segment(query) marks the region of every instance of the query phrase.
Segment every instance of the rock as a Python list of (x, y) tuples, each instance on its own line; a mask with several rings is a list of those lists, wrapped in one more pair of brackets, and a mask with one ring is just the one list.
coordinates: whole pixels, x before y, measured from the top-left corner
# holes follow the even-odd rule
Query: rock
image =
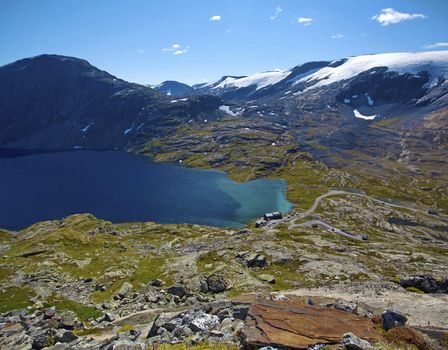
[(369, 342), (358, 337), (354, 334), (352, 333), (345, 333), (342, 340), (342, 345), (348, 350), (367, 350), (372, 348), (371, 344)]
[(137, 342), (126, 340), (118, 340), (113, 343), (113, 345), (108, 349), (115, 350), (145, 350), (146, 348), (145, 344), (141, 342)]
[(163, 285), (163, 281), (159, 279), (155, 279), (153, 280), (149, 283), (153, 286), (157, 287), (161, 287)]
[(105, 313), (104, 316), (104, 320), (107, 322), (111, 322), (115, 321), (115, 318), (113, 314), (109, 313)]
[(32, 345), (32, 349), (35, 349), (39, 350), (50, 346), (51, 344), (52, 346), (51, 340), (51, 336), (47, 334), (43, 333), (39, 334), (33, 339)]
[(177, 284), (175, 284), (167, 289), (167, 292), (180, 298), (181, 298), (188, 294), (187, 290), (186, 289), (183, 285)]
[(192, 321), (189, 324), (190, 329), (194, 332), (198, 332), (209, 331), (215, 329), (219, 324), (219, 319), (217, 316), (204, 313), (203, 313)]
[(54, 340), (59, 343), (69, 343), (79, 338), (70, 331), (61, 331), (61, 330), (57, 332), (54, 337)]
[(207, 276), (207, 280), (208, 290), (212, 293), (217, 293), (224, 292), (227, 288), (227, 283), (224, 277), (215, 274), (208, 277)]
[[(167, 330), (163, 327), (165, 327), (172, 321), (170, 320), (176, 319), (179, 315), (179, 313), (172, 312), (170, 313), (165, 313), (161, 314), (154, 320), (146, 338), (150, 338), (155, 337), (163, 334), (158, 334), (160, 333), (160, 329)], [(174, 324), (173, 328), (171, 329), (174, 329), (177, 324)]]
[(252, 268), (258, 267), (261, 268), (266, 267), (268, 263), (266, 258), (262, 255), (255, 253), (244, 252), (241, 252), (237, 253), (237, 258), (244, 262), (247, 267)]
[[(397, 327), (388, 331), (385, 336), (391, 343), (395, 343), (396, 345), (400, 345), (404, 343), (409, 344), (415, 345), (416, 348), (420, 350), (425, 350), (432, 349), (428, 344), (428, 342), (423, 334), (417, 330), (413, 328), (407, 327)], [(436, 347), (433, 348), (436, 349)]]
[(351, 332), (358, 334), (362, 338), (376, 343), (381, 339), (381, 335), (376, 329), (372, 321), (366, 318), (331, 308), (324, 308), (312, 306), (297, 302), (287, 301), (260, 300), (251, 303), (242, 334), (242, 338), (248, 348), (252, 347), (273, 346), (281, 348), (306, 349), (315, 344), (325, 345), (340, 342), (344, 334)]
[(50, 319), (54, 317), (56, 313), (55, 310), (50, 308), (51, 309), (46, 309), (44, 312), (44, 319)]
[(416, 288), (426, 293), (434, 293), (439, 292), (442, 288), (442, 284), (429, 275), (415, 275), (411, 276), (407, 276), (400, 279), (400, 284), (403, 288), (407, 288), (411, 287)]
[(242, 229), (236, 232), (237, 235), (246, 234), (250, 234), (253, 232), (250, 229), (246, 228), (244, 229)]
[(63, 316), (60, 321), (59, 323), (59, 327), (62, 328), (69, 330), (73, 330), (75, 328), (76, 322), (74, 318), (70, 316)]
[(270, 284), (275, 284), (276, 281), (274, 276), (269, 274), (262, 274), (258, 276), (259, 279)]
[(117, 293), (118, 297), (122, 298), (121, 299), (127, 296), (132, 292), (133, 288), (132, 284), (128, 283), (129, 282), (124, 282), (123, 284)]
[(403, 314), (397, 311), (391, 309), (387, 309), (382, 313), (381, 318), (381, 323), (383, 328), (387, 331), (393, 328), (398, 327), (403, 327), (407, 321), (407, 317)]

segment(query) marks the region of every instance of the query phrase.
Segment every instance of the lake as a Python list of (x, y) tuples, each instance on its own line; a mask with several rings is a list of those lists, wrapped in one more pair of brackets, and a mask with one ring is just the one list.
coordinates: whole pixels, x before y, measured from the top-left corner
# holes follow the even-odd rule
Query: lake
[(154, 163), (145, 157), (117, 151), (69, 151), (44, 153), (0, 150), (0, 227), (12, 230), (17, 230), (43, 220), (57, 219), (76, 213), (91, 213), (97, 217), (115, 222), (153, 221), (161, 223), (187, 223), (236, 228), (241, 227), (248, 221), (271, 211), (289, 212), (293, 206), (284, 197), (286, 181), (261, 179), (244, 183), (237, 183), (228, 178), (224, 172), (193, 169), (174, 164)]

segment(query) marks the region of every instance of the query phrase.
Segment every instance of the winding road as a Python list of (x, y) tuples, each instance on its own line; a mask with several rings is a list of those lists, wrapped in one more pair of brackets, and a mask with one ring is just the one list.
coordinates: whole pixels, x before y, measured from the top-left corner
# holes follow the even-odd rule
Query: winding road
[(329, 231), (352, 239), (361, 240), (366, 239), (366, 235), (356, 235), (343, 231), (320, 220), (313, 220), (300, 224), (296, 224), (297, 220), (305, 218), (312, 214), (320, 204), (322, 200), (330, 196), (343, 195), (353, 195), (363, 197), (384, 205), (396, 208), (400, 208), (422, 213), (427, 214), (427, 211), (408, 206), (386, 202), (377, 198), (375, 198), (363, 193), (352, 192), (340, 190), (330, 190), (330, 191), (316, 198), (309, 209), (302, 213), (298, 213), (292, 216), (271, 222), (266, 225), (264, 229), (272, 229), (282, 223), (289, 222), (288, 229), (292, 230), (297, 227), (312, 227), (316, 225), (321, 227)]

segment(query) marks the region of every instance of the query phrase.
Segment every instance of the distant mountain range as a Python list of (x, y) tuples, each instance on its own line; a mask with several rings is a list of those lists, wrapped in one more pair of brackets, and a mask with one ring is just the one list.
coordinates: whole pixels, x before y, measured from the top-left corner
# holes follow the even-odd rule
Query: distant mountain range
[[(174, 81), (167, 81), (152, 88), (127, 82), (98, 69), (81, 59), (55, 55), (43, 55), (25, 59), (0, 67), (0, 148), (61, 148), (136, 149), (155, 137), (161, 137), (188, 123), (212, 121), (228, 115), (262, 119), (287, 126), (292, 121), (307, 123), (311, 120), (318, 126), (325, 120), (325, 124), (336, 127), (331, 133), (316, 134), (316, 141), (331, 147), (355, 147), (360, 128), (365, 130), (368, 122), (400, 116), (409, 116), (396, 127), (413, 126), (417, 130), (428, 131), (423, 126), (425, 116), (433, 111), (444, 110), (448, 105), (448, 51), (415, 53), (398, 53), (357, 56), (331, 62), (324, 61), (305, 63), (289, 70), (264, 72), (248, 76), (225, 76), (216, 82), (191, 86)], [(304, 131), (300, 126), (296, 131), (298, 139)], [(443, 118), (437, 121), (446, 125)]]
[(411, 103), (421, 106), (435, 103), (437, 108), (447, 104), (448, 51), (438, 51), (434, 52), (410, 53), (395, 53), (357, 56), (331, 62), (323, 61), (306, 63), (287, 70), (270, 71), (247, 76), (224, 76), (216, 82), (191, 86), (173, 81), (165, 82), (155, 87), (155, 90), (181, 97), (189, 95), (201, 95), (208, 94), (220, 96), (224, 99), (236, 102), (284, 100), (289, 101), (301, 99), (301, 95), (316, 95), (316, 91), (327, 91), (329, 86), (337, 94), (332, 94), (337, 102), (341, 102), (354, 107), (372, 107), (379, 104), (392, 103)]

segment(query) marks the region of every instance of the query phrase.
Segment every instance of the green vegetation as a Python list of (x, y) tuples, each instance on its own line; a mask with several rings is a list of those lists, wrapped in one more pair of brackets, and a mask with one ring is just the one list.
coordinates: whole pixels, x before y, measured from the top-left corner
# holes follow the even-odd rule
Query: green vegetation
[(55, 306), (58, 311), (67, 310), (72, 311), (76, 314), (80, 321), (84, 322), (93, 319), (100, 317), (103, 313), (99, 310), (93, 307), (88, 306), (78, 303), (72, 301), (67, 299), (60, 295), (54, 295), (46, 301), (46, 307)]
[(423, 291), (416, 287), (407, 287), (406, 289), (407, 291), (419, 294), (426, 294)]
[(20, 287), (11, 287), (4, 289), (0, 292), (0, 313), (6, 312), (14, 309), (18, 309), (33, 305), (32, 301), (30, 300), (34, 297), (34, 293), (29, 287), (24, 286)]

